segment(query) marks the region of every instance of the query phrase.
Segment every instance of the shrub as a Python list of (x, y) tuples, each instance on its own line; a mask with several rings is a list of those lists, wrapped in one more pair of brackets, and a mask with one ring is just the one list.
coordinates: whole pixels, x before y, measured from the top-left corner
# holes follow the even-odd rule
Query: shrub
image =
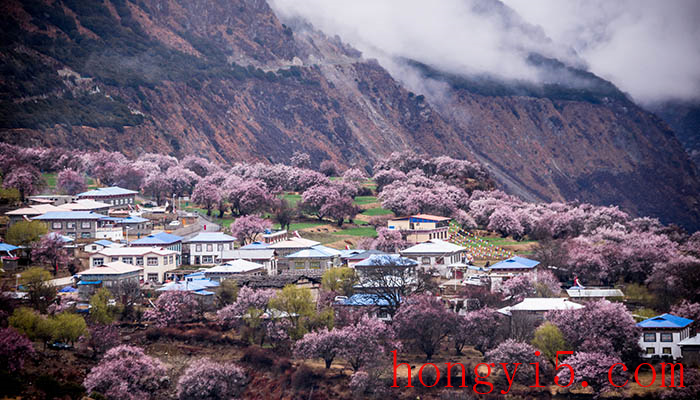
[(269, 367), (273, 365), (275, 361), (274, 355), (268, 350), (262, 348), (258, 346), (250, 346), (245, 350), (241, 360), (254, 366), (259, 367)]
[(242, 368), (232, 363), (217, 363), (205, 358), (191, 363), (179, 380), (177, 386), (177, 395), (180, 400), (201, 399), (209, 400), (234, 398), (242, 392), (247, 382), (247, 378), (245, 373)]
[(291, 377), (291, 385), (296, 389), (304, 389), (312, 387), (315, 384), (316, 376), (312, 369), (305, 365), (300, 365), (294, 372)]

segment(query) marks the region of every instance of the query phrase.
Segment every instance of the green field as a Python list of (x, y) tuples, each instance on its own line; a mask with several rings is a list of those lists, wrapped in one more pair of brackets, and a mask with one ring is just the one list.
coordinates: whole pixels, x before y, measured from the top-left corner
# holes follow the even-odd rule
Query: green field
[[(322, 225), (326, 225), (328, 223), (320, 222), (298, 222), (294, 223), (291, 223), (290, 226), (289, 231), (292, 232), (296, 230), (300, 230), (314, 227)], [(280, 225), (278, 224), (274, 224), (274, 229), (280, 229)]]
[(287, 200), (287, 201), (291, 207), (295, 207), (297, 204), (301, 199), (301, 195), (297, 194), (284, 194), (280, 196), (281, 198)]
[(376, 237), (377, 235), (375, 228), (370, 226), (371, 227), (355, 227), (332, 233), (335, 235), (348, 235), (352, 236), (371, 237)]
[(57, 173), (43, 173), (42, 175), (45, 182), (46, 182), (47, 188), (52, 189), (56, 188)]
[(375, 203), (377, 202), (377, 200), (376, 196), (356, 196), (354, 200), (354, 204), (359, 205), (363, 205)]
[(366, 210), (362, 212), (363, 215), (372, 216), (388, 215), (393, 213), (391, 211), (380, 207), (376, 207), (378, 208), (371, 208)]

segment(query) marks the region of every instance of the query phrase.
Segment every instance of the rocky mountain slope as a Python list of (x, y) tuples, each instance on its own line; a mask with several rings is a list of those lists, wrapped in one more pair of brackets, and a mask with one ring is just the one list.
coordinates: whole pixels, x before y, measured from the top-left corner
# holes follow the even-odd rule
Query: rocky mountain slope
[(0, 58), (3, 70), (0, 76), (0, 140), (16, 144), (115, 149), (133, 155), (150, 150), (182, 156), (194, 153), (232, 162), (240, 159), (285, 162), (296, 149), (309, 152), (317, 164), (326, 159), (367, 166), (394, 151), (409, 150), (484, 161), (504, 188), (529, 199), (550, 200), (578, 199), (601, 204), (618, 203), (633, 212), (652, 215), (693, 228), (700, 224), (698, 175), (669, 128), (656, 117), (634, 105), (609, 84), (595, 89), (596, 93), (526, 90), (492, 90), (497, 86), (450, 81), (448, 96), (438, 100), (410, 92), (376, 62), (363, 59), (357, 51), (298, 22), (291, 28), (280, 21), (264, 0), (109, 0), (86, 2), (75, 0), (10, 0), (0, 3)]

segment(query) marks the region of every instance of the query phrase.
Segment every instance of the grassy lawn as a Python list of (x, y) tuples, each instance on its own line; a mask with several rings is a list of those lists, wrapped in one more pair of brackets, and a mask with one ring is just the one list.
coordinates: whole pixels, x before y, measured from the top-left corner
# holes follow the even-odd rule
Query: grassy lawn
[(388, 215), (393, 213), (389, 210), (379, 207), (375, 208), (371, 208), (366, 210), (361, 213), (368, 216), (373, 216)]
[(374, 203), (378, 202), (376, 196), (356, 196), (354, 200), (354, 204), (359, 205), (364, 205)]
[(525, 244), (536, 243), (536, 241), (530, 240), (516, 241), (511, 238), (491, 237), (480, 237), (485, 240), (490, 244), (498, 246), (508, 245)]
[(287, 200), (290, 206), (295, 207), (297, 204), (301, 199), (301, 195), (297, 194), (285, 194), (281, 195), (281, 198)]
[[(296, 230), (300, 230), (314, 227), (322, 225), (326, 225), (328, 223), (322, 222), (295, 222), (290, 224), (290, 226), (289, 231), (292, 232)], [(280, 225), (278, 224), (274, 224), (274, 229), (280, 229)]]
[(57, 173), (43, 173), (42, 175), (44, 180), (46, 183), (48, 188), (53, 189), (56, 187)]
[(370, 237), (376, 237), (377, 233), (374, 227), (355, 227), (332, 233), (335, 235), (347, 235), (351, 236)]

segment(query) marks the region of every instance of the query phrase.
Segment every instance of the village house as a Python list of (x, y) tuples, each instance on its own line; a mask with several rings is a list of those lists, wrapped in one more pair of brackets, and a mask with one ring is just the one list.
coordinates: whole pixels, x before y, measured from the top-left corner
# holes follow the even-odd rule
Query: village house
[(354, 266), (358, 278), (358, 282), (354, 287), (356, 293), (371, 293), (380, 289), (399, 289), (403, 286), (410, 286), (418, 283), (418, 277), (417, 272), (418, 262), (412, 259), (403, 257), (397, 254), (392, 254), (384, 255), (374, 254), (364, 260), (357, 262)]
[(110, 240), (102, 239), (96, 241), (92, 243), (88, 243), (83, 246), (83, 251), (87, 253), (95, 253), (104, 249), (104, 248), (119, 247), (125, 247), (122, 244), (109, 241)]
[(46, 223), (48, 231), (58, 233), (74, 239), (97, 239), (104, 238), (114, 240), (119, 240), (123, 238), (121, 230), (114, 227), (113, 223), (107, 220), (107, 217), (101, 214), (85, 211), (52, 211), (32, 218), (32, 220), (37, 220)]
[(287, 230), (281, 230), (275, 231), (269, 230), (265, 230), (262, 236), (264, 243), (268, 244), (272, 244), (284, 241), (288, 239), (288, 234)]
[(7, 212), (5, 214), (9, 219), (8, 227), (12, 225), (17, 222), (25, 220), (29, 220), (33, 218), (44, 214), (48, 212), (55, 212), (66, 211), (62, 209), (50, 204), (38, 204), (24, 207)]
[(610, 288), (584, 287), (574, 286), (565, 290), (570, 299), (580, 301), (587, 301), (614, 298), (623, 298), (624, 296), (623, 292), (620, 289)]
[(127, 208), (135, 205), (135, 197), (138, 192), (131, 190), (115, 186), (109, 187), (100, 188), (81, 193), (77, 195), (77, 199), (91, 199), (105, 203), (110, 204), (112, 208)]
[(158, 247), (177, 252), (177, 264), (181, 265), (185, 260), (182, 259), (183, 237), (165, 232), (159, 232), (161, 233), (152, 234), (130, 242), (129, 245), (133, 247)]
[(389, 312), (389, 302), (386, 300), (375, 294), (367, 294), (357, 293), (359, 294), (354, 294), (348, 298), (340, 299), (336, 304), (342, 307), (350, 308), (356, 310), (363, 310), (364, 313), (371, 317), (379, 319), (386, 322), (392, 320), (391, 315)]
[(290, 267), (289, 265), (290, 260), (286, 258), (286, 256), (304, 249), (307, 249), (320, 244), (319, 242), (298, 237), (292, 237), (286, 240), (269, 245), (267, 248), (275, 250), (278, 260), (278, 268), (280, 272), (288, 271)]
[(157, 247), (123, 247), (119, 248), (105, 248), (95, 253), (91, 254), (89, 258), (91, 267), (98, 267), (106, 263), (120, 261), (127, 264), (139, 266), (143, 268), (143, 280), (152, 282), (163, 283), (165, 279), (166, 272), (177, 267), (177, 252)]
[(518, 256), (515, 256), (499, 262), (490, 266), (488, 269), (489, 276), (491, 280), (491, 290), (493, 291), (498, 289), (504, 281), (517, 275), (529, 272), (534, 271), (540, 263), (539, 261), (533, 260)]
[(326, 270), (330, 268), (340, 266), (340, 251), (323, 245), (315, 245), (315, 246), (295, 252), (285, 257), (289, 266), (289, 273), (294, 274), (321, 274)]
[(224, 263), (235, 260), (245, 260), (263, 265), (268, 275), (278, 275), (277, 259), (276, 258), (275, 250), (263, 248), (256, 249), (254, 248), (241, 248), (228, 251), (224, 251), (222, 259)]
[(449, 235), (449, 225), (452, 218), (431, 215), (427, 214), (419, 214), (410, 216), (400, 217), (392, 219), (387, 222), (388, 229), (399, 230), (406, 241), (413, 243), (421, 243), (433, 239), (448, 239)]
[(447, 277), (448, 265), (461, 261), (466, 257), (466, 248), (454, 244), (440, 239), (430, 239), (429, 241), (418, 244), (401, 251), (400, 254), (404, 257), (410, 258), (417, 261), (421, 267), (427, 270), (432, 268), (437, 269), (441, 276)]
[(135, 265), (124, 263), (120, 261), (106, 263), (81, 272), (76, 276), (81, 280), (78, 282), (79, 294), (86, 301), (98, 288), (103, 287), (110, 289), (121, 283), (128, 281), (132, 281), (138, 283), (143, 273), (143, 268)]
[(216, 288), (219, 286), (219, 282), (208, 279), (201, 270), (199, 271), (185, 276), (183, 280), (167, 283), (160, 288), (156, 289), (157, 292), (179, 291), (193, 293), (203, 300), (204, 304), (210, 305), (214, 303), (214, 297)]
[(128, 242), (130, 238), (134, 238), (138, 239), (151, 234), (153, 227), (153, 223), (149, 219), (138, 216), (127, 216), (129, 217), (118, 218), (116, 221), (116, 225), (122, 227), (124, 231), (125, 238)]
[(519, 303), (499, 309), (498, 312), (508, 317), (509, 328), (511, 337), (522, 339), (530, 337), (534, 331), (544, 320), (547, 312), (558, 310), (575, 310), (584, 308), (586, 306), (573, 302), (566, 298), (525, 298)]
[(91, 211), (91, 212), (107, 214), (110, 208), (110, 204), (105, 203), (97, 201), (90, 199), (80, 199), (73, 202), (61, 204), (57, 207), (61, 209), (67, 211)]
[(210, 280), (218, 282), (229, 278), (234, 275), (239, 275), (243, 274), (252, 275), (266, 275), (266, 268), (261, 264), (241, 259), (236, 259), (238, 260), (229, 261), (203, 271), (204, 275)]
[(347, 250), (341, 251), (341, 259), (343, 266), (354, 268), (357, 263), (366, 259), (373, 255), (387, 255), (390, 253), (386, 253), (379, 250), (372, 250), (355, 249), (351, 250)]
[(696, 367), (700, 366), (700, 335), (696, 334), (696, 335), (685, 339), (680, 341), (678, 344), (680, 346), (683, 364), (690, 367)]
[(321, 288), (321, 276), (309, 276), (301, 274), (297, 275), (287, 274), (283, 274), (275, 276), (266, 276), (242, 274), (240, 275), (231, 275), (228, 279), (236, 281), (239, 287), (246, 286), (253, 289), (269, 289), (282, 290), (287, 284), (292, 284), (299, 288), (305, 288), (310, 290), (314, 301), (318, 300), (318, 295)]
[(221, 232), (202, 232), (185, 241), (189, 256), (187, 260), (190, 265), (215, 265), (221, 262), (225, 251), (229, 251), (234, 249), (236, 238)]
[(680, 342), (690, 337), (690, 326), (694, 321), (667, 313), (637, 323), (637, 326), (641, 328), (642, 334), (639, 343), (643, 351), (643, 358), (661, 358), (666, 357), (675, 360), (682, 356)]
[(28, 197), (30, 204), (48, 204), (56, 206), (60, 206), (60, 205), (73, 202), (75, 199), (75, 197), (71, 195), (45, 194), (40, 195), (34, 195)]

